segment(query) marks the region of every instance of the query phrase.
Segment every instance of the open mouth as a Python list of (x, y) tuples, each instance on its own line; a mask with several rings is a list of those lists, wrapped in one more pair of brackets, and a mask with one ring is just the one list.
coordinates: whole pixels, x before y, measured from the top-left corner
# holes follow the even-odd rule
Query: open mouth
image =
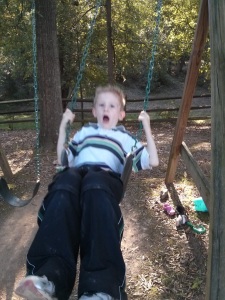
[(109, 122), (109, 117), (107, 116), (103, 116), (103, 121), (104, 123)]

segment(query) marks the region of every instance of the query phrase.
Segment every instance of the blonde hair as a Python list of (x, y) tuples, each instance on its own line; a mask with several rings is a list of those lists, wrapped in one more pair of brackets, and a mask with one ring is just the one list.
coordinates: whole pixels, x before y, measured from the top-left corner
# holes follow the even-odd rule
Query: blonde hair
[(100, 86), (96, 88), (94, 100), (94, 107), (96, 103), (98, 98), (99, 94), (103, 93), (108, 92), (112, 93), (117, 96), (121, 105), (121, 108), (124, 109), (126, 102), (124, 93), (118, 86), (112, 85), (108, 85), (104, 86)]

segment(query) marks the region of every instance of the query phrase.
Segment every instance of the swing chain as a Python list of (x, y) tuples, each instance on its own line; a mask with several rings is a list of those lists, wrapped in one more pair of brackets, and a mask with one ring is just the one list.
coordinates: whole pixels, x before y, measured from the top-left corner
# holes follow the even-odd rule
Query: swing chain
[[(151, 54), (151, 58), (150, 60), (148, 73), (147, 77), (146, 92), (144, 100), (143, 109), (145, 111), (147, 110), (149, 102), (149, 97), (151, 89), (151, 83), (153, 75), (154, 64), (155, 58), (156, 48), (158, 43), (159, 33), (159, 26), (161, 17), (162, 5), (162, 0), (158, 0), (155, 11), (156, 13), (156, 21), (155, 19), (156, 26), (154, 30), (153, 37), (153, 42)], [(135, 148), (138, 140), (140, 140), (142, 133), (143, 126), (141, 121), (140, 123), (139, 121), (139, 129), (136, 135), (135, 140), (135, 145), (132, 147)]]
[(156, 26), (154, 30), (153, 38), (153, 42), (151, 59), (149, 65), (149, 69), (147, 78), (146, 93), (144, 101), (144, 110), (146, 111), (147, 109), (151, 87), (151, 83), (153, 74), (154, 64), (156, 49), (158, 43), (159, 31), (159, 27), (161, 16), (162, 0), (160, 0), (157, 2), (156, 11), (157, 12), (156, 19)]
[(76, 101), (77, 100), (77, 96), (80, 85), (81, 79), (82, 81), (83, 72), (85, 68), (87, 56), (90, 45), (93, 32), (96, 21), (100, 6), (101, 6), (102, 0), (97, 0), (95, 8), (94, 16), (93, 17), (90, 24), (90, 28), (88, 34), (87, 33), (86, 45), (85, 45), (81, 61), (80, 66), (76, 80), (76, 83), (73, 92), (72, 91), (71, 109), (72, 111), (75, 107)]
[[(89, 32), (88, 32), (86, 41), (86, 45), (85, 45), (81, 61), (79, 70), (77, 75), (76, 82), (72, 95), (71, 101), (68, 105), (67, 107), (72, 111), (74, 111), (76, 104), (78, 91), (79, 89), (85, 67), (89, 48), (90, 47), (91, 39), (96, 21), (98, 15), (99, 9), (102, 3), (102, 0), (97, 0), (96, 3), (94, 15), (91, 21), (90, 26)], [(68, 145), (71, 129), (71, 125), (69, 122), (67, 125), (66, 132), (65, 147), (68, 147)]]
[(35, 0), (33, 0), (32, 3), (31, 16), (32, 14), (32, 37), (33, 57), (33, 81), (34, 81), (33, 85), (34, 89), (34, 101), (35, 121), (36, 136), (35, 155), (36, 169), (37, 181), (40, 181), (40, 152), (39, 131), (39, 108), (38, 101), (39, 103), (38, 90), (37, 69), (37, 53), (36, 32), (36, 26), (35, 9), (36, 11), (35, 4)]

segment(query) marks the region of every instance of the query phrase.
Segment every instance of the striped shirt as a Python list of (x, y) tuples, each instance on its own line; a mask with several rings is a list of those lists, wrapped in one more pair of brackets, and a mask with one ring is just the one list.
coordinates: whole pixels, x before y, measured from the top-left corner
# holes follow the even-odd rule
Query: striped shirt
[(122, 126), (118, 126), (110, 130), (99, 127), (98, 124), (90, 123), (81, 128), (74, 136), (70, 143), (67, 151), (69, 166), (72, 167), (79, 167), (85, 165), (97, 165), (103, 168), (109, 169), (117, 173), (121, 174), (123, 170), (126, 157), (129, 152), (134, 152), (133, 167), (133, 171), (136, 172), (143, 169), (151, 169), (149, 161), (149, 155), (145, 147), (138, 141), (137, 144), (134, 137)]

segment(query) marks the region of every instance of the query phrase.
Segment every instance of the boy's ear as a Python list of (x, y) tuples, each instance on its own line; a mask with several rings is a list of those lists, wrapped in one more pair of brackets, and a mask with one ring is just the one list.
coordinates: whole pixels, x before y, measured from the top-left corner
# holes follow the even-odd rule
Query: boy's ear
[(124, 119), (125, 115), (125, 111), (123, 109), (121, 112), (120, 110), (120, 115), (119, 120), (122, 121)]
[(96, 116), (96, 112), (94, 106), (92, 109), (92, 113), (95, 118)]

